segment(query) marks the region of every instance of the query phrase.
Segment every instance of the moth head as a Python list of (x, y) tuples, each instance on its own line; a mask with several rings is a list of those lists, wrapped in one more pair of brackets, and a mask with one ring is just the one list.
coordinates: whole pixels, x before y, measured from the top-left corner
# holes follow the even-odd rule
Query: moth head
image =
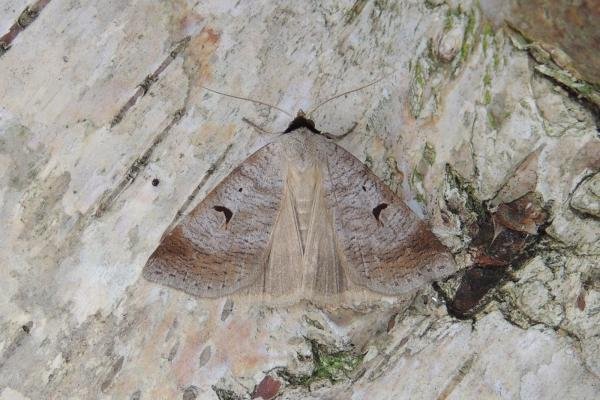
[(288, 126), (284, 133), (289, 133), (297, 129), (304, 128), (309, 130), (314, 133), (320, 134), (321, 132), (315, 128), (315, 124), (313, 120), (307, 118), (305, 113), (301, 108), (295, 117)]
[[(333, 136), (322, 132), (316, 129), (314, 121), (308, 117), (313, 114), (312, 113), (325, 104), (338, 98), (363, 89), (376, 84), (385, 78), (384, 76), (372, 82), (357, 88), (337, 94), (323, 101), (306, 113), (301, 108), (298, 112), (296, 116), (291, 122), (283, 133), (289, 133), (297, 129), (305, 128), (316, 134), (321, 134), (331, 139), (340, 139), (353, 130), (357, 123), (349, 131), (343, 135)], [(221, 95), (241, 100), (249, 101), (255, 103), (277, 110), (291, 117), (291, 114), (279, 107), (262, 101), (249, 98), (230, 94), (222, 92), (204, 86), (200, 86), (208, 91)], [(243, 120), (259, 130), (263, 132), (268, 132), (247, 119), (243, 118)]]

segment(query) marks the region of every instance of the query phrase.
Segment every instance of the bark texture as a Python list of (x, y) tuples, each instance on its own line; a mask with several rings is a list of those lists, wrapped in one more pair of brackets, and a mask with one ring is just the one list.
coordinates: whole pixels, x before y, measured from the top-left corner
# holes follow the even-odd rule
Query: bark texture
[[(557, 34), (555, 29), (582, 30), (589, 25), (576, 12), (598, 13), (592, 0), (545, 13), (556, 22), (520, 24), (515, 18), (559, 2), (537, 1), (538, 9), (525, 2), (450, 0), (261, 2), (257, 1), (1, 1), (0, 13), (0, 399), (250, 399), (339, 399), (455, 398), (592, 399), (600, 397), (600, 231), (598, 178), (600, 169), (598, 124), (597, 51), (588, 57), (570, 42), (595, 35)], [(277, 105), (292, 114), (309, 109), (337, 93), (358, 87), (385, 75), (381, 82), (327, 103), (312, 114), (318, 129), (340, 135), (357, 125), (339, 144), (365, 163), (423, 219), (455, 256), (461, 270), (450, 278), (393, 301), (342, 307), (304, 303), (276, 308), (229, 299), (203, 300), (142, 279), (142, 269), (165, 232), (250, 154), (276, 136), (260, 132), (243, 118), (274, 132), (285, 130), (290, 117), (262, 105), (217, 95), (203, 86)]]

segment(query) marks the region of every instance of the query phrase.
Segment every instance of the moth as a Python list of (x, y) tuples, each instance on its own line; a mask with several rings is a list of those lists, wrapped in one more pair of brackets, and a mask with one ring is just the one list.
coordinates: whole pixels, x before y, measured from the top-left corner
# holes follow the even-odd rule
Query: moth
[(165, 236), (146, 264), (143, 275), (147, 280), (166, 285), (202, 298), (216, 298), (233, 294), (314, 299), (363, 292), (374, 292), (382, 295), (395, 296), (409, 292), (430, 281), (447, 276), (457, 270), (453, 257), (426, 226), (393, 191), (389, 188), (358, 159), (314, 127), (315, 123), (300, 112), (283, 134), (248, 157), (222, 181), (177, 225)]

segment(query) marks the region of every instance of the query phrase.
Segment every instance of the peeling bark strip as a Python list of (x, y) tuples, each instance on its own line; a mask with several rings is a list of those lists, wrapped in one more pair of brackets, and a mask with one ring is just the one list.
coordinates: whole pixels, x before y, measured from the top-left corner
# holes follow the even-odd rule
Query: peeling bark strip
[(447, 303), (447, 307), (450, 314), (458, 318), (468, 318), (474, 314), (478, 309), (480, 302), (488, 292), (497, 286), (507, 275), (507, 265), (503, 264), (502, 266), (494, 268), (485, 267), (481, 267), (477, 263), (476, 266), (471, 268), (466, 271), (456, 292), (453, 298)]
[(32, 23), (38, 16), (41, 11), (51, 0), (38, 0), (32, 5), (27, 7), (22, 11), (17, 20), (9, 29), (7, 33), (0, 37), (0, 57), (11, 48), (12, 43), (16, 37)]
[(221, 321), (224, 322), (229, 316), (232, 312), (234, 307), (234, 303), (231, 299), (227, 299), (223, 307), (221, 315)]
[(111, 121), (111, 128), (121, 122), (128, 111), (136, 103), (138, 99), (146, 94), (154, 83), (158, 80), (159, 76), (168, 66), (186, 47), (190, 40), (190, 36), (188, 36), (176, 43), (174, 48), (156, 70), (150, 74), (139, 84), (137, 89), (133, 96), (127, 101)]
[(185, 109), (179, 109), (173, 116), (170, 122), (155, 138), (152, 143), (133, 163), (127, 170), (125, 175), (114, 189), (106, 193), (100, 201), (97, 209), (95, 213), (96, 218), (102, 216), (111, 206), (114, 202), (125, 189), (133, 183), (141, 171), (147, 164), (155, 148), (163, 141), (170, 131), (181, 119), (185, 113)]
[(368, 0), (356, 0), (352, 7), (346, 15), (345, 24), (349, 25), (353, 23), (356, 19), (362, 12)]
[(274, 398), (278, 393), (281, 387), (281, 382), (275, 379), (268, 375), (266, 375), (263, 379), (255, 388), (252, 395), (251, 394), (251, 399), (257, 399), (270, 400)]
[(488, 293), (508, 277), (508, 270), (518, 268), (533, 256), (534, 247), (544, 232), (550, 218), (550, 211), (541, 194), (534, 191), (537, 184), (537, 162), (541, 147), (532, 153), (520, 164), (491, 201), (483, 202), (475, 194), (473, 188), (448, 165), (447, 170), (447, 184), (463, 196), (463, 204), (448, 202), (450, 211), (458, 215), (471, 242), (468, 249), (474, 262), (473, 266), (464, 272), (459, 286), (452, 295), (448, 295), (437, 283), (433, 287), (446, 298), (448, 312), (453, 316), (460, 319), (473, 317), (489, 299)]
[(585, 297), (586, 299), (586, 293), (585, 289), (582, 289), (579, 294), (577, 298), (576, 303), (578, 309), (583, 312), (585, 310), (586, 306), (586, 302)]

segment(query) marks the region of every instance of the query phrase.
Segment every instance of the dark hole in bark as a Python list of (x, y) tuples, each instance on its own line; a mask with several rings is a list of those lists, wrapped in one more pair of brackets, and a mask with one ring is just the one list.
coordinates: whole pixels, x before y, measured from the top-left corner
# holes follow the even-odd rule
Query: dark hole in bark
[(25, 333), (29, 334), (31, 330), (33, 324), (31, 321), (24, 325), (22, 325), (22, 329)]

